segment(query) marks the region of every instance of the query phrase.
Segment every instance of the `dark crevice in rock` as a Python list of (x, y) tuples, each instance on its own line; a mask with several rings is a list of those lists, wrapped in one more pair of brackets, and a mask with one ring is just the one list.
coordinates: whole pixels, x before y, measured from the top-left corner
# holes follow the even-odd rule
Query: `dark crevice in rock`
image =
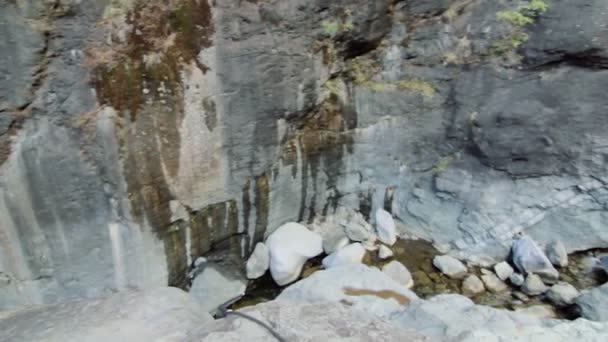
[(602, 50), (597, 48), (593, 48), (588, 50), (573, 54), (566, 53), (562, 51), (546, 51), (547, 54), (556, 56), (556, 59), (551, 60), (541, 63), (535, 63), (533, 60), (529, 60), (525, 63), (530, 71), (539, 71), (557, 68), (561, 67), (565, 65), (574, 66), (594, 70), (608, 69), (608, 59), (606, 56), (602, 56)]

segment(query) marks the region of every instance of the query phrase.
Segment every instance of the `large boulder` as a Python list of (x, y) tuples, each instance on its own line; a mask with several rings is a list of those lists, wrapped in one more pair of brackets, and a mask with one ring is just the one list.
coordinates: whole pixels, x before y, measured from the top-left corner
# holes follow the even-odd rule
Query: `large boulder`
[(555, 269), (550, 261), (539, 246), (528, 236), (523, 236), (515, 241), (512, 247), (512, 256), (513, 262), (520, 272), (527, 274), (534, 273), (549, 281), (556, 281), (559, 275), (558, 271)]
[(189, 292), (199, 303), (205, 312), (215, 314), (219, 306), (229, 301), (245, 294), (247, 283), (246, 279), (237, 272), (227, 268), (223, 268), (218, 265), (211, 264), (206, 266), (202, 272), (197, 275), (193, 281)]
[(318, 234), (309, 230), (308, 228), (300, 224), (291, 222), (283, 225), (273, 232), (266, 240), (266, 245), (270, 252), (270, 269), (272, 277), (278, 285), (285, 285), (294, 281), (298, 278), (305, 263), (309, 259), (323, 253), (323, 246), (322, 237)]
[(72, 342), (89, 341), (93, 342), (162, 341), (184, 341), (189, 333), (212, 321), (212, 317), (204, 311), (190, 295), (176, 288), (159, 288), (150, 290), (119, 293), (104, 298), (69, 301), (57, 304), (30, 307), (0, 315), (0, 340), (10, 342), (24, 342), (53, 341)]
[(360, 243), (353, 243), (331, 254), (323, 259), (322, 262), (323, 266), (327, 269), (338, 266), (349, 264), (354, 264), (361, 263), (364, 256), (365, 256), (366, 250)]
[[(325, 341), (346, 341), (377, 342), (408, 341), (415, 342), (430, 340), (411, 329), (398, 327), (379, 317), (349, 307), (336, 302), (321, 302), (311, 303), (300, 301), (293, 301), (283, 300), (261, 304), (238, 311), (259, 320), (272, 328), (274, 332), (286, 341), (310, 342)], [(245, 341), (258, 342), (277, 341), (270, 332), (260, 325), (241, 316), (231, 315), (224, 319), (218, 320), (201, 328), (197, 331), (188, 335), (187, 341), (216, 342), (236, 342)]]
[(397, 235), (396, 226), (393, 218), (391, 214), (383, 209), (379, 208), (376, 212), (375, 216), (376, 222), (376, 228), (379, 240), (387, 245), (392, 246), (396, 241)]
[(316, 272), (312, 275), (288, 287), (278, 296), (277, 300), (331, 301), (344, 303), (358, 309), (385, 317), (401, 310), (410, 303), (419, 299), (415, 294), (386, 274), (375, 268), (371, 268), (362, 264), (351, 264)]
[(593, 289), (586, 293), (580, 295), (574, 302), (580, 307), (582, 316), (590, 320), (599, 321), (608, 321), (608, 283)]
[(270, 253), (267, 246), (262, 242), (256, 244), (256, 245), (246, 264), (246, 271), (248, 279), (256, 279), (262, 276), (268, 269), (270, 265)]

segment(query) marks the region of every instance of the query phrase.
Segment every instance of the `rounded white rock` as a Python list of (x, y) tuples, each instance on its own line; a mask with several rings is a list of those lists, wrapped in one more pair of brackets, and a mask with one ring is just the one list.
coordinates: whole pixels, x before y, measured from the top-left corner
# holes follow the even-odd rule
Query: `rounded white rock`
[(397, 237), (396, 226), (392, 215), (383, 209), (379, 208), (376, 212), (375, 216), (376, 222), (376, 227), (378, 238), (380, 241), (390, 246), (392, 246), (396, 241)]
[(366, 250), (360, 243), (354, 243), (342, 248), (326, 257), (322, 261), (324, 268), (328, 269), (333, 267), (345, 265), (350, 264), (356, 264), (361, 263), (364, 256), (365, 256)]
[(246, 266), (247, 279), (256, 279), (262, 276), (268, 269), (270, 265), (270, 253), (268, 248), (265, 244), (260, 242), (256, 244), (254, 250), (248, 260)]

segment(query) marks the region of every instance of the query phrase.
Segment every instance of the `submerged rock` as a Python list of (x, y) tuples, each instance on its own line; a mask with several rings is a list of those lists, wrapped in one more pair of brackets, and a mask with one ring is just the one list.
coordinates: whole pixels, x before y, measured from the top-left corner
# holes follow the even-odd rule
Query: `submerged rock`
[(579, 295), (579, 291), (573, 286), (567, 283), (563, 282), (559, 282), (551, 287), (547, 293), (547, 298), (553, 303), (558, 306), (564, 306), (572, 304)]
[(474, 296), (478, 294), (482, 293), (485, 291), (485, 287), (483, 282), (475, 275), (470, 275), (463, 281), (462, 286), (462, 290), (464, 295), (467, 296)]
[(580, 295), (574, 302), (580, 307), (582, 317), (595, 321), (608, 321), (608, 283), (603, 285)]
[(438, 256), (435, 256), (433, 260), (433, 265), (439, 269), (442, 273), (453, 279), (461, 279), (465, 277), (467, 273), (467, 268), (462, 262), (455, 258), (448, 255), (442, 255)]
[(382, 267), (382, 272), (383, 272), (396, 281), (400, 284), (404, 286), (409, 289), (414, 286), (414, 282), (412, 276), (407, 267), (397, 260), (393, 260), (387, 264)]
[(377, 269), (360, 264), (352, 264), (319, 271), (287, 288), (278, 296), (277, 300), (329, 301), (334, 302), (341, 302), (355, 308), (381, 316), (388, 317), (392, 314), (399, 311), (412, 302), (418, 300), (416, 294), (397, 282), (386, 274)]
[(383, 209), (379, 208), (376, 212), (375, 216), (376, 222), (376, 228), (379, 240), (387, 245), (391, 246), (396, 243), (397, 235), (396, 226), (393, 218), (391, 214)]
[(512, 254), (513, 262), (520, 272), (525, 274), (534, 273), (548, 281), (557, 281), (559, 274), (542, 250), (529, 236), (523, 236), (515, 241), (512, 247)]
[(546, 250), (547, 256), (553, 265), (560, 267), (566, 267), (568, 264), (568, 255), (565, 247), (561, 241), (554, 241), (547, 245)]
[(495, 275), (493, 274), (486, 274), (481, 276), (481, 280), (482, 279), (485, 286), (490, 292), (497, 293), (507, 290), (507, 285)]
[(322, 262), (323, 266), (327, 269), (334, 267), (339, 266), (350, 264), (356, 264), (361, 263), (364, 256), (365, 256), (366, 250), (360, 243), (353, 243), (331, 254), (323, 259)]
[(247, 279), (256, 279), (260, 277), (269, 269), (270, 263), (270, 253), (268, 247), (263, 243), (257, 243), (252, 253), (247, 262), (246, 267)]
[(322, 241), (322, 237), (318, 234), (309, 230), (308, 228), (300, 224), (291, 222), (285, 224), (277, 229), (267, 238), (266, 243), (270, 253), (270, 269), (272, 277), (278, 285), (286, 285), (296, 280), (299, 276), (303, 266), (307, 260), (320, 254), (323, 252)]
[(201, 273), (196, 276), (189, 291), (192, 296), (197, 300), (205, 312), (215, 314), (216, 309), (221, 305), (239, 296), (244, 295), (247, 286), (247, 282), (235, 272), (230, 273), (228, 270), (222, 270), (220, 266), (212, 265), (208, 265)]
[(124, 292), (97, 299), (83, 299), (42, 306), (30, 307), (20, 310), (3, 313), (0, 317), (0, 340), (26, 342), (51, 341), (73, 342), (88, 341), (92, 342), (125, 341), (184, 341), (189, 333), (212, 321), (212, 317), (201, 308), (191, 296), (179, 289), (167, 287), (142, 291)]
[(548, 288), (543, 282), (541, 278), (537, 274), (530, 273), (526, 277), (521, 289), (525, 293), (532, 296), (541, 294), (547, 292)]

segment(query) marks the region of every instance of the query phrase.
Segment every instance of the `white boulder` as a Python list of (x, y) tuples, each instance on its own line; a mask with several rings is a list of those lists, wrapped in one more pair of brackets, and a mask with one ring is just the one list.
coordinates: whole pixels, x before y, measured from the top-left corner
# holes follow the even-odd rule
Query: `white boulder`
[(394, 254), (392, 250), (388, 247), (384, 245), (380, 245), (378, 252), (378, 257), (383, 260), (387, 259), (393, 256)]
[(266, 243), (270, 253), (270, 271), (273, 278), (278, 285), (286, 285), (296, 280), (299, 276), (306, 261), (311, 258), (323, 253), (323, 248), (322, 237), (317, 233), (311, 231), (306, 227), (300, 224), (291, 222), (283, 225), (277, 229), (267, 238)]
[(416, 294), (406, 288), (378, 269), (361, 264), (351, 264), (315, 272), (310, 276), (288, 287), (278, 296), (277, 300), (329, 301), (334, 302), (341, 302), (359, 310), (375, 314), (383, 317), (387, 317), (401, 310), (406, 306), (419, 299)]
[(329, 255), (322, 260), (323, 266), (327, 269), (338, 266), (349, 264), (354, 264), (361, 263), (364, 256), (365, 256), (366, 250), (360, 243), (353, 243)]
[(499, 279), (503, 281), (509, 278), (514, 271), (513, 269), (507, 262), (503, 261), (494, 265), (494, 270)]
[(462, 286), (462, 290), (464, 295), (467, 296), (474, 296), (478, 294), (482, 293), (485, 291), (485, 287), (482, 281), (475, 275), (470, 275), (463, 281)]
[(566, 267), (568, 264), (568, 255), (565, 247), (561, 241), (554, 241), (547, 245), (546, 250), (547, 256), (553, 265), (560, 267)]
[(502, 292), (508, 289), (507, 285), (495, 275), (493, 274), (486, 274), (481, 276), (481, 278), (484, 284), (485, 284), (485, 288), (489, 291), (493, 293), (497, 293)]
[(564, 306), (572, 304), (579, 295), (579, 291), (575, 287), (568, 283), (564, 282), (558, 282), (549, 289), (547, 293), (547, 298), (553, 303), (558, 306)]
[(537, 295), (544, 293), (548, 291), (548, 287), (544, 284), (541, 278), (535, 274), (531, 273), (526, 276), (524, 283), (521, 288), (523, 292), (527, 294), (532, 296)]
[(441, 255), (439, 256), (435, 256), (433, 260), (433, 265), (437, 268), (444, 274), (453, 279), (461, 279), (465, 277), (467, 273), (467, 268), (462, 262), (455, 258), (448, 255)]
[(396, 242), (397, 236), (397, 232), (395, 223), (393, 218), (391, 214), (383, 209), (379, 208), (375, 213), (376, 225), (376, 229), (379, 240), (387, 245), (392, 246)]
[(381, 267), (383, 272), (396, 281), (400, 284), (404, 286), (409, 289), (414, 286), (414, 282), (411, 274), (405, 265), (398, 261), (394, 260)]
[(559, 274), (542, 250), (529, 236), (523, 236), (515, 241), (512, 247), (512, 252), (513, 262), (520, 272), (525, 274), (534, 273), (538, 275), (542, 278), (548, 281), (557, 281)]
[(256, 279), (262, 276), (269, 269), (270, 263), (270, 253), (267, 247), (264, 243), (257, 243), (246, 264), (246, 273), (248, 279)]

